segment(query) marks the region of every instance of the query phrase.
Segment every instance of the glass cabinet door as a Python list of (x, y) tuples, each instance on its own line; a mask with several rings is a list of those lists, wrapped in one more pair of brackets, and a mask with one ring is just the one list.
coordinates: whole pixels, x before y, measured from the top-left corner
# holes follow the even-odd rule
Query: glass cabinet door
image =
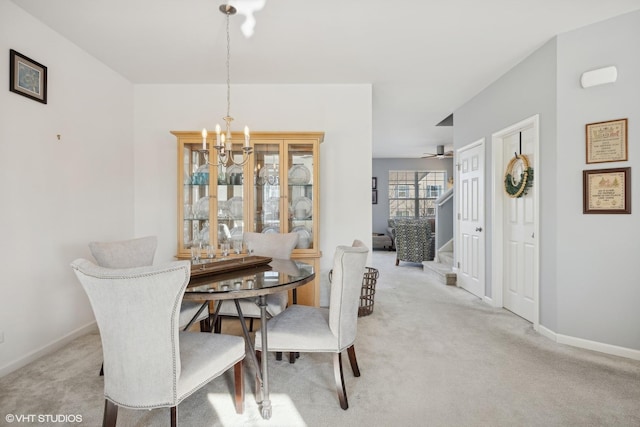
[[(217, 235), (217, 241), (218, 245), (222, 243), (230, 243), (234, 240), (238, 240), (242, 241), (244, 229), (245, 207), (245, 168), (241, 166), (228, 161), (226, 165), (220, 166), (217, 169), (218, 174), (217, 179), (217, 213), (216, 217)], [(242, 144), (233, 144), (234, 160), (238, 163), (242, 162)]]
[(314, 234), (317, 230), (314, 216), (314, 212), (319, 212), (316, 208), (316, 191), (314, 191), (314, 162), (316, 154), (313, 143), (289, 141), (285, 144), (286, 160), (286, 176), (288, 212), (286, 232), (297, 232), (299, 236), (296, 249), (303, 250), (310, 250), (315, 249), (314, 242)]
[(278, 141), (272, 141), (266, 142), (254, 141), (253, 168), (254, 175), (253, 192), (253, 210), (252, 215), (254, 223), (252, 231), (260, 233), (281, 233), (281, 227), (282, 205), (281, 200), (281, 183), (282, 179), (280, 175), (281, 164), (281, 148), (282, 144)]
[(211, 191), (211, 178), (210, 167), (206, 162), (205, 155), (201, 152), (202, 146), (201, 142), (195, 142), (185, 141), (182, 146), (182, 162), (181, 166), (182, 176), (182, 211), (178, 213), (181, 218), (182, 228), (180, 235), (182, 251), (189, 251), (192, 246), (202, 247), (208, 245), (212, 240), (209, 232), (210, 224), (210, 211), (213, 204)]

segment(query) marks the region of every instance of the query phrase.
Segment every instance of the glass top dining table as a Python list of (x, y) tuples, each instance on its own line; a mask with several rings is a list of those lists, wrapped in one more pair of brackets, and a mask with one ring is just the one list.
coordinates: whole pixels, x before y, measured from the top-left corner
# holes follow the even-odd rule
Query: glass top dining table
[[(315, 278), (315, 272), (313, 266), (299, 261), (279, 259), (272, 259), (268, 264), (218, 273), (203, 275), (193, 275), (185, 291), (184, 300), (191, 300), (204, 301), (203, 310), (210, 300), (222, 300), (231, 299), (235, 301), (246, 344), (249, 349), (248, 355), (254, 362), (256, 369), (257, 385), (256, 396), (263, 419), (270, 419), (272, 411), (269, 395), (267, 350), (261, 352), (261, 363), (258, 362), (250, 335), (245, 323), (241, 308), (237, 300), (250, 297), (256, 297), (261, 316), (260, 321), (262, 349), (268, 349), (267, 342), (267, 329), (266, 296), (273, 293), (294, 290), (298, 287), (310, 282)], [(200, 264), (192, 264), (192, 270), (200, 268)]]

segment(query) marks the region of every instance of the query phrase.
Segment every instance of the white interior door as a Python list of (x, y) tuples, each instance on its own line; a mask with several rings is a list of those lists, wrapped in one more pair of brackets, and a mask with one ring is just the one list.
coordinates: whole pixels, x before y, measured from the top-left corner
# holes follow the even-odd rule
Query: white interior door
[(485, 260), (484, 217), (484, 138), (459, 150), (456, 157), (457, 161), (458, 225), (458, 241), (456, 250), (458, 261), (457, 279), (460, 286), (480, 298), (484, 297), (485, 289), (484, 264)]
[[(536, 304), (536, 280), (537, 274), (535, 226), (535, 197), (530, 193), (518, 198), (505, 197), (503, 218), (504, 222), (503, 259), (503, 307), (534, 323)], [(535, 141), (533, 129), (531, 127), (505, 137), (503, 145), (503, 159), (508, 162), (517, 153), (526, 154), (532, 167), (535, 163)]]

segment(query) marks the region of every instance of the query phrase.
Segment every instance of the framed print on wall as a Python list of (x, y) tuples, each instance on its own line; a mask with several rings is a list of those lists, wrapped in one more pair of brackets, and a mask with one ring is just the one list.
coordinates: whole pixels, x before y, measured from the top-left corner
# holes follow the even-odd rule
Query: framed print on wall
[(378, 203), (377, 196), (377, 190), (372, 190), (372, 204), (376, 204)]
[(624, 161), (628, 160), (627, 129), (627, 119), (621, 119), (595, 123), (586, 124), (586, 164), (597, 163)]
[(618, 168), (594, 170), (583, 170), (583, 214), (631, 214), (631, 167), (625, 168)]
[(47, 105), (47, 67), (27, 57), (10, 48), (10, 91), (42, 103)]
[(372, 177), (372, 189), (375, 190), (377, 189), (377, 177)]

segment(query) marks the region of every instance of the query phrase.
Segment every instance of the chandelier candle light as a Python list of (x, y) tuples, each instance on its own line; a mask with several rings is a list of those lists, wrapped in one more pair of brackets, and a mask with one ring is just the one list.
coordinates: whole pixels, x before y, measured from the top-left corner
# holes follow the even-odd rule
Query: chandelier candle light
[(221, 132), (221, 127), (217, 123), (215, 128), (216, 134), (215, 146), (212, 143), (212, 148), (216, 150), (218, 154), (218, 162), (214, 164), (209, 161), (208, 156), (209, 152), (206, 148), (207, 132), (206, 127), (202, 131), (203, 142), (201, 151), (208, 165), (215, 166), (229, 166), (233, 164), (241, 166), (247, 163), (249, 157), (253, 151), (253, 147), (250, 146), (250, 135), (249, 128), (245, 125), (244, 132), (244, 144), (242, 147), (242, 160), (237, 162), (234, 158), (232, 148), (232, 144), (231, 123), (234, 119), (230, 115), (230, 44), (229, 17), (237, 12), (236, 8), (230, 5), (221, 5), (219, 9), (226, 17), (227, 51), (227, 58), (226, 62), (227, 72), (227, 114), (223, 119), (227, 125), (224, 133)]

